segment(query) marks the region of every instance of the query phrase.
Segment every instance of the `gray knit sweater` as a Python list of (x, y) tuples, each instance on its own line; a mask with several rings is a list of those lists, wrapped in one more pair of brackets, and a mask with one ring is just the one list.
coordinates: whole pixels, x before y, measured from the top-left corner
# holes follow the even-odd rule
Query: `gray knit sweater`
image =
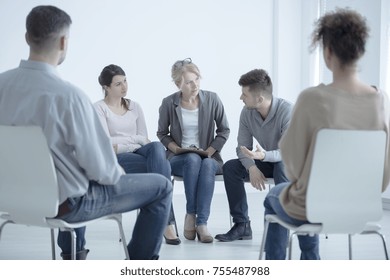
[(242, 110), (240, 117), (239, 129), (237, 138), (238, 144), (236, 150), (238, 157), (243, 165), (247, 170), (254, 164), (254, 160), (247, 158), (240, 150), (240, 146), (244, 146), (253, 151), (253, 138), (265, 149), (266, 153), (264, 161), (269, 162), (276, 162), (281, 161), (280, 151), (278, 147), (278, 143), (289, 124), (292, 110), (292, 104), (284, 99), (273, 97), (270, 112), (264, 121), (259, 112), (255, 109), (249, 109), (245, 107)]

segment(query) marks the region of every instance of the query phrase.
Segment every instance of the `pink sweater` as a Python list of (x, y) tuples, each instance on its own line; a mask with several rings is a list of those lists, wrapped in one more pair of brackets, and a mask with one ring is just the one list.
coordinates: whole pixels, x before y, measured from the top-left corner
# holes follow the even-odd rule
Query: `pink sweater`
[(112, 112), (104, 101), (100, 100), (94, 104), (94, 106), (105, 131), (110, 138), (113, 145), (117, 144), (118, 146), (117, 153), (132, 152), (146, 143), (148, 137), (146, 124), (143, 112), (139, 104), (133, 101), (130, 102), (130, 110), (123, 115), (119, 115)]

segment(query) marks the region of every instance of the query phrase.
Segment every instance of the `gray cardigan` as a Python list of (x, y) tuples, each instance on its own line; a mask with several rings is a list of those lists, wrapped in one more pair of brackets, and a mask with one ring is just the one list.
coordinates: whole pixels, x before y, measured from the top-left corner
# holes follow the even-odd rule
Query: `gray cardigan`
[[(199, 118), (198, 122), (199, 132), (199, 147), (205, 150), (210, 146), (214, 148), (216, 151), (212, 157), (221, 164), (223, 163), (220, 153), (229, 136), (230, 132), (227, 118), (225, 114), (224, 107), (216, 93), (208, 91), (200, 90), (199, 93)], [(167, 148), (169, 143), (173, 141), (179, 146), (181, 146), (182, 140), (182, 123), (183, 125), (181, 109), (181, 92), (179, 91), (163, 99), (159, 111), (159, 115), (157, 136), (164, 146)], [(167, 155), (169, 159), (175, 154), (167, 149)]]

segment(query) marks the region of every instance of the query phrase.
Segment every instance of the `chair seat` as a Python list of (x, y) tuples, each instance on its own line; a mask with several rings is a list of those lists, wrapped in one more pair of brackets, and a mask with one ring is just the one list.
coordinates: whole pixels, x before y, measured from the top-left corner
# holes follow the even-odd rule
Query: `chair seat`
[[(277, 215), (272, 215), (268, 214), (270, 215), (266, 215), (265, 219), (271, 223), (277, 223), (290, 230), (293, 231), (297, 232), (298, 236), (300, 234), (327, 234), (321, 230), (323, 229), (322, 224), (321, 223), (310, 223), (304, 224), (300, 226), (295, 226), (285, 222), (285, 221), (281, 220)], [(382, 226), (376, 223), (367, 223), (363, 230), (360, 234), (362, 234), (374, 232), (381, 230)]]
[(111, 214), (109, 215), (108, 215), (91, 220), (80, 222), (70, 223), (58, 218), (46, 218), (46, 221), (49, 226), (55, 228), (77, 228), (81, 227), (86, 226), (92, 222), (95, 222), (103, 220), (111, 219), (116, 220), (121, 220), (123, 215), (119, 214)]
[(366, 232), (372, 232), (376, 231), (374, 232), (381, 230), (381, 228), (382, 228), (380, 224), (374, 223), (367, 223), (362, 233), (360, 234), (364, 234)]
[[(121, 220), (121, 214), (113, 214), (101, 217), (92, 220), (74, 223), (70, 223), (58, 218), (46, 218), (46, 222), (49, 227), (54, 228), (62, 228), (60, 227), (69, 228), (77, 228), (81, 227), (86, 226), (93, 221), (94, 222), (102, 220), (112, 219), (116, 220), (117, 219)], [(13, 221), (12, 216), (7, 213), (0, 213), (0, 218), (7, 221)]]
[(285, 222), (286, 221), (281, 220), (277, 215), (272, 215), (268, 214), (265, 218), (268, 222), (273, 223), (277, 223), (288, 229), (292, 231), (297, 232), (297, 234), (308, 234), (312, 235), (321, 233), (322, 229), (322, 224), (318, 223), (310, 223), (304, 224), (300, 226), (295, 226)]

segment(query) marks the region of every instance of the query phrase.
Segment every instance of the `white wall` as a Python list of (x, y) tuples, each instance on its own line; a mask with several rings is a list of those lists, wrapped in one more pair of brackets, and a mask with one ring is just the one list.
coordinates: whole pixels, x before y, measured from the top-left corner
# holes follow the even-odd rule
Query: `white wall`
[(81, 1), (75, 0), (39, 1), (35, 0), (25, 1), (1, 0), (0, 31), (4, 40), (0, 46), (0, 72), (17, 66), (20, 59), (28, 57), (28, 47), (24, 41), (25, 25), (25, 17), (32, 8), (39, 4), (53, 4), (69, 13), (73, 21), (67, 59), (58, 69), (64, 78), (82, 88), (93, 101), (101, 99), (102, 93), (97, 81), (97, 77), (104, 66), (111, 63), (120, 65), (126, 72), (129, 83), (128, 96), (141, 104), (147, 119), (149, 138), (156, 140), (158, 110), (162, 98), (177, 90), (171, 81), (170, 74), (171, 65), (177, 60), (189, 57), (199, 66), (202, 75), (201, 88), (217, 92), (224, 103), (231, 129), (231, 135), (222, 153), (225, 160), (236, 157), (235, 152), (239, 114), (243, 104), (239, 99), (241, 90), (237, 82), (241, 75), (255, 68), (264, 68), (272, 75), (273, 43), (273, 0), (200, 0), (196, 1), (174, 0), (111, 0)]
[[(387, 1), (382, 1), (381, 12), (381, 25), (380, 30), (381, 34), (380, 49), (380, 84), (382, 89), (386, 89), (387, 93), (390, 93), (390, 33), (390, 0), (385, 0)], [(386, 209), (390, 210), (390, 185), (383, 194)]]
[(316, 63), (322, 62), (322, 56), (317, 57), (309, 52), (310, 36), (321, 2), (329, 9), (335, 6), (348, 6), (355, 8), (366, 16), (371, 27), (371, 35), (366, 55), (362, 62), (362, 78), (367, 82), (382, 86), (388, 83), (388, 74), (384, 74), (383, 56), (387, 54), (383, 45), (383, 21), (389, 18), (389, 0), (318, 0), (200, 0), (196, 1), (182, 0), (86, 0), (82, 1), (74, 0), (1, 0), (0, 33), (3, 39), (0, 45), (0, 72), (16, 67), (20, 59), (28, 57), (28, 48), (24, 40), (25, 26), (25, 17), (34, 6), (44, 4), (56, 5), (69, 13), (73, 21), (68, 56), (65, 62), (59, 68), (62, 77), (82, 88), (93, 102), (103, 97), (97, 79), (102, 68), (108, 64), (113, 63), (120, 65), (126, 71), (129, 83), (128, 96), (141, 104), (145, 112), (150, 139), (157, 140), (156, 133), (159, 107), (162, 98), (176, 91), (170, 77), (170, 67), (176, 60), (191, 57), (201, 70), (203, 78), (201, 82), (201, 88), (217, 92), (224, 103), (231, 129), (231, 136), (224, 148), (222, 154), (225, 160), (237, 157), (235, 152), (239, 115), (243, 103), (239, 100), (240, 90), (237, 81), (241, 75), (255, 68), (263, 68), (268, 71), (274, 83), (274, 94), (294, 102), (302, 89), (316, 84), (318, 80), (325, 82), (329, 81), (329, 72), (324, 68), (324, 76), (319, 77), (315, 68)]
[[(351, 7), (365, 16), (367, 20), (367, 23), (370, 28), (370, 36), (367, 42), (366, 52), (359, 63), (360, 67), (359, 77), (365, 82), (372, 85), (380, 86), (380, 55), (381, 46), (380, 42), (381, 30), (381, 0), (368, 1), (364, 0), (324, 0), (325, 4), (326, 10), (332, 10), (338, 7)], [(328, 82), (331, 80), (330, 71), (324, 71), (323, 81)]]
[(301, 91), (308, 86), (312, 86), (315, 78), (312, 71), (314, 59), (314, 55), (309, 52), (309, 36), (312, 30), (312, 26), (318, 15), (318, 1), (306, 0), (297, 1), (285, 0), (278, 0), (274, 2), (274, 57), (273, 61), (274, 71), (272, 77), (275, 84), (275, 94), (288, 100), (294, 102)]

